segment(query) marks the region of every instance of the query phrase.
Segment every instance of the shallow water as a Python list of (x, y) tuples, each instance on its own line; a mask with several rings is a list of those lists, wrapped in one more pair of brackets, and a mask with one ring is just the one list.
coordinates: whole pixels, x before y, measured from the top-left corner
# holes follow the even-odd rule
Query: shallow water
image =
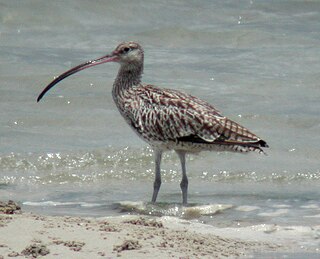
[[(62, 3), (31, 1), (26, 2), (14, 1), (0, 2), (0, 108), (2, 112), (0, 119), (0, 198), (17, 200), (24, 204), (24, 209), (48, 214), (99, 215), (116, 215), (136, 212), (120, 208), (119, 203), (123, 201), (147, 202), (151, 199), (154, 166), (151, 150), (133, 133), (120, 116), (111, 98), (111, 87), (118, 68), (117, 64), (108, 64), (84, 71), (59, 83), (39, 104), (35, 101), (38, 94), (56, 75), (84, 61), (101, 56), (110, 51), (121, 41), (132, 40), (140, 42), (145, 48), (145, 69), (144, 82), (185, 91), (213, 103), (227, 116), (246, 126), (269, 143), (268, 156), (254, 154), (206, 153), (188, 157), (189, 199), (193, 205), (218, 204), (233, 206), (214, 215), (198, 215), (197, 220), (223, 227), (259, 224), (297, 225), (310, 226), (319, 224), (320, 210), (320, 165), (320, 116), (319, 58), (320, 48), (320, 5), (318, 1), (276, 1), (271, 4), (267, 1), (176, 1), (150, 2), (140, 1), (110, 1), (106, 2), (72, 1)], [(174, 153), (166, 153), (163, 163), (163, 183), (158, 200), (166, 205), (160, 208), (149, 207), (140, 213), (166, 215), (173, 210), (180, 210), (180, 168), (178, 159)]]

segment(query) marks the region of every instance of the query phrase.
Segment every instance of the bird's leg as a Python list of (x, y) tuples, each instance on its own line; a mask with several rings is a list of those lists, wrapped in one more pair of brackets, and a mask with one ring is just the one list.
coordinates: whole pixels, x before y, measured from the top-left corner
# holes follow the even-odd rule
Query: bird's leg
[(176, 151), (180, 159), (182, 171), (182, 179), (180, 185), (182, 192), (182, 201), (183, 205), (187, 205), (188, 187), (188, 178), (186, 173), (186, 169), (185, 160), (186, 152), (182, 151)]
[(160, 167), (162, 156), (162, 151), (158, 150), (154, 150), (155, 166), (155, 174), (154, 189), (152, 199), (152, 203), (155, 203), (157, 198), (158, 193), (161, 185), (161, 171)]

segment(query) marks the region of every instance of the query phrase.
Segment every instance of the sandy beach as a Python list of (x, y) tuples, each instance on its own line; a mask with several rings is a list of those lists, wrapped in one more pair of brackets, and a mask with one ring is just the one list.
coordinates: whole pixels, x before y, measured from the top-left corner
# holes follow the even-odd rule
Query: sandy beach
[[(35, 258), (39, 257), (50, 258), (176, 258), (288, 258), (318, 258), (317, 244), (319, 240), (320, 226), (308, 227), (295, 226), (288, 227), (264, 224), (247, 227), (232, 228), (228, 227), (222, 228), (204, 224), (197, 221), (183, 219), (170, 216), (156, 217), (136, 215), (127, 215), (107, 217), (50, 216), (46, 216), (28, 212), (23, 212), (17, 203), (10, 201), (8, 202), (0, 202), (0, 259), (16, 257), (21, 258)], [(313, 242), (314, 246), (309, 246)]]
[[(171, 217), (150, 217), (134, 215), (129, 215), (113, 217), (92, 218), (87, 217), (53, 216), (44, 216), (20, 211), (19, 205), (15, 208), (15, 202), (10, 204), (2, 202), (2, 214), (0, 214), (0, 258), (24, 257), (67, 258), (114, 258), (119, 257), (128, 258), (228, 258), (249, 257), (255, 253), (284, 251), (290, 248), (280, 244), (261, 240), (264, 238), (258, 238), (259, 241), (253, 241), (249, 232), (245, 230), (241, 233), (222, 231), (212, 226)], [(268, 237), (267, 230), (263, 232)]]
[(273, 250), (278, 247), (274, 244), (258, 242), (251, 242), (238, 239), (232, 239), (212, 234), (202, 234), (181, 225), (182, 223), (175, 224), (169, 219), (152, 219), (135, 216), (93, 219), (95, 218), (63, 217), (41, 216), (28, 213), (23, 213), (18, 215), (1, 215), (0, 242), (0, 253), (3, 258), (26, 256), (34, 257), (43, 256), (47, 258), (115, 258), (120, 256), (124, 258), (155, 258), (189, 258), (238, 257), (248, 255), (258, 250)]

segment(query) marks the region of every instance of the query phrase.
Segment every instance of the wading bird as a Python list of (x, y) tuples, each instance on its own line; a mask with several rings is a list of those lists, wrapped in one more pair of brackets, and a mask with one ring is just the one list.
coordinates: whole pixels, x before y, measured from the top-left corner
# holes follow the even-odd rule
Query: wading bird
[(125, 42), (118, 45), (112, 53), (97, 59), (88, 61), (67, 71), (56, 78), (42, 91), (37, 100), (39, 102), (44, 95), (48, 91), (60, 81), (73, 74), (90, 67), (109, 62), (116, 62), (121, 65), (113, 85), (112, 93), (113, 99), (120, 113), (132, 129), (153, 148), (155, 160), (155, 176), (152, 203), (156, 202), (161, 183), (161, 172), (160, 165), (163, 152), (169, 150), (174, 150), (180, 158), (182, 170), (182, 179), (180, 185), (182, 192), (182, 204), (187, 204), (188, 181), (185, 163), (186, 153), (194, 153), (202, 151), (219, 151), (224, 150), (238, 152), (256, 151), (263, 153), (262, 147), (268, 147), (266, 142), (242, 126), (224, 116), (213, 106), (207, 102), (191, 95), (170, 89), (164, 89), (151, 85), (141, 84), (144, 62), (144, 51), (138, 43), (132, 42)]

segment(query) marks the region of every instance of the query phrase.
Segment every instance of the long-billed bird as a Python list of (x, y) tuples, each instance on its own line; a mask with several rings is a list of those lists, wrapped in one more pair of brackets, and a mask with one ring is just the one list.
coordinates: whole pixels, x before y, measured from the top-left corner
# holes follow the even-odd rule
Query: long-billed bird
[(56, 78), (42, 91), (37, 100), (39, 102), (46, 93), (60, 81), (73, 74), (90, 67), (109, 62), (116, 62), (121, 65), (113, 85), (112, 92), (113, 99), (120, 113), (133, 131), (153, 148), (155, 160), (155, 177), (152, 203), (156, 202), (157, 197), (161, 184), (161, 172), (160, 165), (163, 152), (169, 150), (174, 150), (180, 158), (182, 170), (182, 179), (180, 184), (182, 192), (182, 204), (187, 204), (188, 181), (185, 163), (186, 153), (193, 153), (207, 150), (212, 151), (219, 151), (223, 150), (239, 152), (257, 151), (264, 154), (262, 147), (268, 147), (266, 142), (242, 126), (224, 116), (212, 105), (205, 101), (193, 96), (176, 90), (159, 88), (153, 85), (142, 84), (141, 80), (144, 64), (144, 49), (136, 42), (122, 42), (111, 53), (100, 58), (88, 61), (67, 71)]

